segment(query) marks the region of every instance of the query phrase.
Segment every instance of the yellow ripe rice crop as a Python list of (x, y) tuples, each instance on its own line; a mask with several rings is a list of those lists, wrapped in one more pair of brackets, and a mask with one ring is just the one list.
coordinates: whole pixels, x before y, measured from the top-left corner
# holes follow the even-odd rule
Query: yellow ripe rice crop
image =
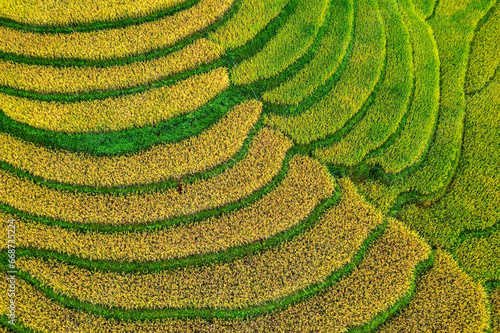
[(68, 26), (79, 24), (90, 23), (102, 21), (110, 21), (143, 16), (173, 7), (179, 4), (186, 2), (186, 0), (161, 0), (157, 1), (139, 0), (128, 1), (120, 0), (87, 0), (71, 1), (49, 0), (40, 1), (12, 0), (2, 0), (0, 3), (0, 17), (7, 18), (21, 23), (35, 25)]
[[(343, 198), (340, 204), (326, 212), (314, 226), (304, 234), (286, 243), (279, 248), (243, 258), (226, 264), (147, 274), (124, 274), (109, 272), (94, 272), (51, 260), (43, 260), (32, 258), (22, 258), (17, 261), (19, 269), (27, 272), (57, 292), (86, 302), (129, 309), (176, 307), (195, 307), (228, 308), (232, 309), (254, 305), (284, 297), (308, 286), (323, 281), (334, 271), (339, 269), (353, 259), (363, 242), (369, 235), (371, 230), (382, 223), (382, 215), (366, 202), (357, 192), (353, 182), (343, 180), (341, 188)], [(135, 243), (139, 248), (141, 244), (153, 244), (149, 243)], [(293, 273), (293, 279), (288, 278)], [(217, 294), (217, 299), (211, 296)]]
[(500, 332), (500, 287), (497, 287), (497, 288), (490, 292), (490, 300), (492, 316), (492, 326), (491, 324), (492, 333), (499, 332)]
[[(205, 254), (224, 250), (271, 237), (298, 224), (311, 213), (320, 201), (331, 196), (334, 190), (334, 182), (325, 168), (313, 160), (300, 156), (292, 159), (289, 174), (277, 188), (259, 200), (239, 210), (220, 216), (197, 222), (154, 231), (103, 233), (90, 231), (82, 233), (73, 230), (20, 220), (16, 222), (16, 232), (20, 235), (17, 246), (22, 247), (30, 247), (54, 251), (91, 260), (147, 261), (165, 260), (199, 254)], [(375, 214), (369, 215), (364, 206), (359, 210), (375, 222), (380, 217)], [(0, 212), (0, 217), (6, 217), (5, 221), (13, 217)], [(310, 177), (300, 177), (307, 172)]]
[(238, 10), (231, 19), (219, 28), (209, 34), (208, 38), (221, 45), (226, 49), (232, 49), (243, 45), (256, 36), (258, 32), (262, 29), (280, 13), (283, 8), (290, 0), (275, 0), (271, 1), (265, 0), (242, 0)]
[(487, 295), (482, 287), (476, 283), (460, 269), (450, 255), (442, 251), (436, 251), (434, 267), (419, 280), (414, 296), (408, 306), (402, 309), (401, 313), (385, 324), (379, 332), (384, 333), (398, 333), (422, 331), (431, 332), (484, 332), (488, 327)]
[(84, 32), (43, 34), (23, 31), (5, 27), (0, 27), (0, 52), (12, 53), (29, 57), (58, 58), (71, 58), (89, 60), (102, 60), (128, 57), (171, 46), (182, 39), (202, 30), (215, 22), (231, 7), (233, 0), (201, 0), (198, 4), (188, 9), (162, 19), (121, 28)]
[[(101, 157), (59, 150), (54, 150), (43, 147), (18, 139), (7, 134), (0, 134), (0, 159), (18, 168), (29, 172), (34, 175), (59, 182), (80, 185), (107, 187), (112, 187), (154, 183), (180, 177), (184, 175), (205, 171), (226, 162), (241, 149), (250, 131), (259, 119), (263, 104), (250, 100), (235, 107), (216, 124), (196, 136), (174, 143), (156, 145), (146, 150), (130, 155), (107, 157)], [(267, 135), (270, 144), (290, 148), (290, 143), (286, 139), (275, 136), (275, 141)]]
[(221, 67), (204, 74), (195, 75), (173, 85), (148, 90), (140, 93), (96, 100), (72, 102), (53, 102), (39, 101), (0, 93), (0, 104), (5, 115), (17, 121), (34, 127), (52, 131), (75, 133), (118, 131), (128, 129), (153, 125), (190, 112), (196, 110), (214, 98), (218, 94), (229, 87), (230, 83), (227, 68)]
[[(42, 293), (22, 280), (17, 281), (18, 295), (16, 301), (18, 305), (16, 309), (19, 321), (28, 327), (32, 327), (44, 332), (72, 328), (76, 322), (80, 332), (202, 332), (244, 332), (248, 331), (257, 332), (269, 331), (269, 327), (286, 327), (291, 331), (301, 332), (305, 330), (326, 332), (345, 331), (350, 327), (366, 323), (381, 311), (385, 311), (404, 295), (409, 288), (415, 265), (429, 256), (430, 248), (422, 243), (417, 236), (404, 227), (396, 223), (391, 223), (389, 228), (375, 244), (362, 262), (353, 272), (322, 293), (292, 305), (280, 312), (245, 320), (230, 320), (214, 319), (209, 322), (200, 319), (190, 320), (171, 319), (146, 321), (120, 321), (66, 308), (55, 302), (47, 299)], [(0, 290), (5, 294), (8, 284), (4, 274), (0, 283)], [(6, 314), (6, 301), (1, 301), (0, 314)]]
[(114, 65), (106, 67), (57, 67), (18, 63), (6, 60), (0, 60), (0, 84), (12, 88), (43, 93), (60, 93), (67, 94), (124, 89), (152, 83), (181, 72), (196, 68), (203, 64), (209, 63), (219, 58), (223, 52), (220, 46), (204, 38), (200, 38), (179, 50), (162, 57), (121, 65)]
[[(184, 184), (181, 193), (176, 187), (160, 191), (149, 191), (145, 193), (113, 194), (74, 192), (49, 188), (44, 185), (38, 185), (29, 180), (22, 179), (0, 170), (0, 201), (23, 211), (52, 218), (78, 223), (118, 224), (145, 223), (187, 215), (214, 208), (243, 199), (269, 182), (280, 170), (287, 150), (291, 146), (287, 139), (273, 140), (272, 138), (283, 134), (270, 130), (264, 133), (263, 139), (253, 150), (252, 154), (228, 170), (209, 179), (200, 179), (191, 184)], [(321, 196), (327, 189), (316, 188), (308, 177), (304, 177), (300, 180), (295, 180), (295, 190), (304, 191), (311, 186), (318, 192), (313, 195)], [(299, 163), (298, 172), (309, 172), (315, 163), (310, 160)], [(280, 143), (269, 147), (269, 142)]]

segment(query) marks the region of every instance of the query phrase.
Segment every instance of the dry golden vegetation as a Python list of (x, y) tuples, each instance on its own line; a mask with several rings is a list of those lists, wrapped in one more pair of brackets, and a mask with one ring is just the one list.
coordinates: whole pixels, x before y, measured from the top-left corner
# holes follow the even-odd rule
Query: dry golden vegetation
[(476, 283), (460, 269), (450, 255), (442, 251), (438, 250), (433, 268), (418, 281), (415, 293), (409, 305), (402, 310), (402, 312), (385, 324), (379, 332), (384, 333), (398, 333), (423, 331), (428, 332), (484, 332), (488, 327), (487, 295), (482, 287)]
[[(26, 258), (18, 260), (18, 267), (57, 292), (83, 301), (106, 306), (115, 306), (126, 309), (181, 307), (237, 308), (250, 306), (281, 298), (308, 286), (325, 280), (331, 273), (351, 261), (364, 240), (369, 236), (371, 230), (382, 223), (382, 215), (376, 211), (357, 193), (354, 185), (348, 181), (343, 181), (342, 191), (343, 197), (341, 204), (326, 212), (314, 226), (304, 234), (284, 244), (280, 248), (245, 257), (226, 264), (147, 274), (124, 274), (109, 272), (93, 272), (56, 261)], [(253, 221), (240, 219), (241, 225), (226, 228), (216, 227), (215, 230), (244, 229)], [(255, 234), (256, 230), (262, 230), (259, 225), (246, 233)], [(136, 242), (135, 247), (140, 248), (142, 244), (154, 244), (150, 242)], [(281, 219), (275, 219), (273, 224), (282, 225)], [(221, 239), (228, 240), (231, 236), (221, 235)], [(213, 244), (210, 240), (204, 239), (205, 244)], [(294, 206), (287, 210), (294, 210)]]
[(176, 74), (196, 68), (203, 64), (209, 63), (219, 58), (223, 51), (220, 46), (204, 38), (200, 38), (180, 49), (162, 57), (127, 64), (102, 67), (62, 67), (42, 66), (34, 64), (27, 64), (4, 60), (0, 60), (0, 85), (30, 91), (45, 93), (62, 93), (67, 94), (124, 89), (152, 83)]
[[(105, 233), (95, 232), (77, 232), (73, 230), (22, 220), (16, 222), (16, 233), (24, 235), (18, 239), (18, 246), (48, 250), (88, 259), (130, 261), (150, 261), (165, 260), (197, 254), (204, 254), (225, 250), (229, 248), (265, 239), (295, 226), (308, 216), (319, 203), (333, 194), (335, 185), (324, 166), (308, 158), (297, 156), (290, 163), (289, 173), (277, 188), (255, 202), (236, 211), (197, 222), (154, 231)], [(11, 215), (0, 214), (3, 218)], [(306, 172), (309, 176), (303, 177)]]
[[(203, 307), (232, 309), (254, 305), (284, 297), (308, 286), (323, 281), (334, 271), (339, 269), (353, 259), (363, 242), (374, 228), (382, 223), (382, 215), (375, 210), (358, 194), (353, 183), (344, 180), (341, 189), (343, 197), (339, 205), (325, 212), (318, 222), (304, 234), (284, 244), (280, 248), (245, 257), (226, 264), (200, 267), (148, 274), (124, 274), (109, 272), (94, 272), (52, 260), (42, 260), (28, 257), (18, 260), (18, 267), (57, 292), (86, 302), (129, 309), (175, 307)], [(153, 244), (149, 243), (135, 242), (138, 248), (143, 244)], [(248, 220), (241, 220), (243, 225), (250, 224)], [(260, 227), (248, 232), (253, 235)], [(282, 224), (280, 220), (274, 220), (276, 225)], [(223, 235), (221, 239), (227, 239), (231, 237)], [(225, 230), (230, 228), (219, 228), (214, 230)]]
[[(107, 187), (112, 187), (154, 183), (180, 177), (189, 174), (205, 171), (226, 162), (241, 149), (249, 133), (258, 120), (262, 109), (262, 104), (255, 101), (249, 101), (236, 106), (216, 124), (196, 136), (174, 143), (156, 145), (146, 150), (130, 155), (125, 155), (110, 157), (101, 157), (59, 150), (53, 150), (24, 141), (4, 133), (0, 134), (0, 159), (18, 168), (29, 172), (34, 175), (59, 182), (80, 185)], [(266, 129), (255, 138), (256, 143), (261, 142), (260, 146), (267, 145), (278, 147), (287, 150), (292, 144), (283, 136)]]
[(86, 60), (103, 60), (128, 57), (171, 46), (178, 42), (182, 39), (202, 30), (215, 22), (231, 7), (233, 0), (201, 0), (198, 4), (186, 10), (178, 12), (171, 16), (156, 20), (122, 28), (92, 31), (88, 32), (75, 32), (70, 34), (60, 33), (42, 34), (23, 31), (5, 27), (0, 27), (0, 52), (12, 53), (29, 57), (85, 59)]
[[(113, 194), (74, 192), (50, 188), (44, 185), (38, 185), (29, 180), (17, 177), (3, 170), (0, 171), (0, 182), (3, 186), (0, 190), (0, 201), (18, 209), (29, 213), (77, 223), (93, 223), (113, 225), (124, 224), (142, 224), (196, 213), (205, 210), (216, 208), (244, 198), (267, 184), (281, 169), (286, 152), (290, 146), (290, 142), (283, 139), (274, 141), (282, 144), (268, 147), (268, 143), (273, 141), (269, 136), (256, 145), (249, 156), (231, 168), (211, 178), (198, 180), (191, 184), (184, 184), (181, 192), (176, 188), (171, 188), (159, 191), (149, 191), (145, 193)], [(302, 162), (295, 172), (309, 172), (315, 164), (311, 160)], [(304, 177), (294, 190), (301, 192), (305, 190), (312, 180)], [(319, 188), (314, 187), (319, 197), (322, 193)], [(272, 132), (271, 137), (283, 134)]]
[(492, 316), (492, 326), (491, 324), (492, 333), (495, 333), (500, 332), (500, 289), (498, 286), (496, 289), (490, 292), (490, 300)]
[(243, 45), (254, 38), (257, 34), (261, 30), (280, 13), (283, 8), (290, 0), (275, 0), (271, 1), (265, 0), (241, 0), (239, 9), (230, 20), (225, 23), (219, 28), (209, 34), (208, 38), (221, 45), (226, 49), (232, 49)]
[[(422, 243), (416, 235), (397, 223), (391, 223), (387, 230), (368, 253), (365, 258), (352, 274), (345, 277), (322, 293), (294, 304), (279, 312), (245, 320), (228, 320), (214, 319), (209, 323), (201, 319), (187, 320), (168, 319), (141, 322), (133, 321), (119, 321), (66, 308), (55, 302), (48, 299), (39, 291), (21, 280), (18, 281), (17, 311), (19, 320), (26, 326), (45, 332), (70, 328), (77, 324), (81, 332), (95, 332), (96, 330), (104, 332), (208, 332), (214, 330), (218, 332), (261, 332), (268, 331), (269, 327), (287, 327), (292, 331), (319, 331), (326, 332), (346, 330), (350, 327), (366, 323), (378, 313), (386, 310), (407, 293), (412, 279), (415, 266), (429, 256), (430, 248)], [(5, 293), (8, 285), (6, 279), (2, 278), (0, 287)], [(0, 314), (6, 313), (6, 302), (2, 300)]]
[(141, 17), (149, 14), (168, 9), (182, 3), (186, 2), (186, 0), (161, 0), (157, 1), (139, 0), (130, 1), (118, 0), (86, 0), (72, 1), (50, 0), (39, 1), (33, 0), (2, 0), (0, 3), (0, 17), (7, 18), (21, 23), (35, 25), (68, 26), (79, 24), (90, 23), (102, 21), (111, 21), (129, 18)]
[(196, 110), (211, 100), (217, 95), (229, 87), (230, 83), (227, 68), (221, 67), (204, 74), (195, 75), (172, 85), (148, 90), (140, 93), (94, 100), (73, 102), (48, 102), (13, 96), (0, 93), (0, 104), (5, 115), (17, 121), (34, 127), (52, 131), (75, 133), (82, 133), (91, 132), (98, 133), (122, 130), (153, 125), (190, 112)]

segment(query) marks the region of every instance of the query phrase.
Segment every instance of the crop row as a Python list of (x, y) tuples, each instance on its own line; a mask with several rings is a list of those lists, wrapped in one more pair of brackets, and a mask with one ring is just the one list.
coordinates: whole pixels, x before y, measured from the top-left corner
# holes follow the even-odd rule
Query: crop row
[(272, 103), (294, 105), (298, 105), (302, 100), (308, 96), (319, 86), (325, 83), (325, 81), (335, 73), (346, 56), (347, 50), (352, 37), (354, 14), (354, 8), (353, 0), (339, 0), (330, 2), (331, 12), (325, 34), (321, 40), (317, 53), (314, 56), (300, 71), (276, 88), (266, 92), (262, 96), (265, 101)]
[(187, 0), (162, 0), (153, 2), (148, 0), (130, 1), (114, 0), (110, 1), (96, 0), (88, 0), (72, 2), (63, 2), (56, 0), (46, 0), (42, 2), (15, 0), (5, 0), (0, 3), (0, 17), (12, 20), (21, 23), (35, 25), (70, 26), (105, 21), (112, 21), (129, 18), (133, 18), (144, 16), (171, 8), (186, 1)]
[(0, 104), (5, 115), (18, 122), (24, 123), (33, 127), (53, 131), (74, 133), (118, 131), (138, 127), (153, 125), (190, 112), (196, 110), (211, 100), (218, 94), (229, 87), (230, 83), (227, 70), (223, 66), (206, 73), (192, 76), (171, 86), (165, 86), (140, 93), (94, 100), (68, 103), (39, 101), (0, 93)]
[(291, 159), (288, 172), (281, 184), (258, 200), (234, 211), (192, 223), (183, 223), (177, 226), (153, 231), (103, 233), (90, 231), (80, 232), (69, 229), (32, 223), (20, 220), (16, 227), (23, 236), (18, 242), (18, 246), (53, 251), (92, 260), (144, 261), (157, 261), (215, 252), (266, 239), (297, 225), (310, 214), (320, 202), (331, 196), (335, 190), (335, 185), (326, 168), (314, 160), (299, 155)]
[(397, 0), (398, 4), (409, 30), (413, 48), (414, 72), (415, 79), (413, 99), (408, 110), (404, 126), (395, 139), (384, 151), (369, 159), (368, 163), (373, 165), (378, 164), (388, 173), (396, 174), (416, 163), (424, 154), (431, 139), (438, 112), (439, 98), (439, 56), (432, 32), (428, 25), (416, 13), (412, 1), (408, 0)]
[(468, 93), (477, 91), (484, 87), (493, 76), (500, 63), (500, 46), (498, 42), (500, 39), (500, 6), (497, 2), (490, 10), (476, 32), (472, 44), (465, 88)]
[(321, 162), (351, 166), (358, 164), (366, 154), (382, 145), (397, 128), (406, 111), (410, 97), (413, 79), (412, 49), (408, 30), (397, 7), (395, 0), (380, 0), (379, 3), (385, 24), (387, 37), (385, 73), (372, 104), (368, 108), (364, 116), (340, 141), (333, 144), (316, 150), (314, 154)]
[[(205, 332), (215, 330), (221, 332), (265, 331), (272, 327), (287, 327), (294, 331), (342, 331), (351, 327), (369, 323), (372, 318), (388, 309), (408, 292), (414, 275), (415, 266), (428, 257), (430, 250), (417, 236), (401, 225), (392, 223), (368, 252), (364, 259), (354, 271), (320, 293), (301, 301), (290, 305), (282, 311), (245, 320), (221, 319), (214, 318), (209, 322), (202, 319), (179, 320), (175, 319), (155, 319), (148, 321), (121, 321), (114, 319), (107, 319), (99, 315), (79, 311), (71, 310), (48, 298), (41, 292), (22, 280), (18, 281), (18, 297), (16, 301), (19, 305), (16, 309), (20, 321), (23, 325), (47, 332), (53, 331), (55, 327), (60, 330), (77, 323), (81, 332), (99, 331), (116, 332), (186, 332), (194, 331)], [(6, 279), (2, 279), (1, 286), (3, 292), (7, 287)], [(0, 308), (5, 314), (6, 308)]]
[(233, 49), (241, 46), (250, 41), (271, 21), (276, 18), (288, 3), (296, 0), (276, 0), (272, 1), (262, 0), (243, 0), (231, 19), (226, 22), (216, 30), (209, 33), (208, 38), (221, 46), (225, 49)]
[[(154, 183), (180, 177), (184, 175), (205, 171), (226, 162), (242, 148), (245, 140), (258, 120), (263, 105), (255, 101), (242, 103), (234, 108), (216, 124), (196, 136), (191, 137), (182, 141), (169, 144), (160, 144), (134, 154), (106, 157), (95, 156), (61, 150), (54, 150), (18, 139), (6, 134), (0, 134), (0, 152), (1, 160), (10, 164), (33, 175), (58, 182), (79, 185), (105, 187), (112, 187)], [(285, 144), (286, 140), (267, 131), (267, 136), (262, 137), (265, 143), (271, 143), (276, 146), (289, 147), (290, 143)]]
[(233, 0), (203, 0), (186, 10), (178, 12), (170, 16), (157, 20), (123, 28), (84, 32), (44, 34), (20, 31), (5, 27), (0, 27), (0, 38), (3, 42), (0, 46), (0, 52), (19, 55), (27, 57), (39, 57), (55, 59), (62, 59), (67, 58), (89, 60), (101, 60), (128, 57), (171, 46), (184, 38), (204, 29), (215, 22), (231, 7)]
[(31, 180), (20, 178), (1, 169), (0, 173), (2, 188), (0, 192), (0, 201), (19, 210), (46, 217), (77, 223), (92, 223), (113, 225), (145, 223), (149, 222), (169, 219), (219, 207), (244, 198), (265, 185), (280, 171), (286, 153), (290, 147), (290, 142), (282, 134), (272, 131), (264, 132), (246, 157), (231, 168), (208, 179), (200, 179), (191, 184), (180, 185), (180, 189), (170, 188), (158, 191), (148, 191), (144, 193), (133, 193), (121, 194), (76, 192), (51, 188), (41, 184), (36, 184)]
[(316, 1), (298, 0), (297, 8), (280, 30), (276, 32), (275, 36), (265, 45), (259, 53), (237, 65), (231, 72), (231, 80), (237, 85), (241, 85), (250, 83), (273, 76), (280, 72), (289, 66), (305, 53), (313, 41), (325, 19), (328, 8), (329, 0), (320, 0)]
[(438, 4), (439, 0), (412, 0), (413, 3), (416, 10), (416, 12), (421, 18), (425, 20), (431, 17), (431, 16), (434, 12), (435, 6)]
[(6, 60), (0, 60), (0, 84), (7, 87), (33, 92), (48, 94), (63, 94), (86, 93), (92, 92), (96, 93), (111, 90), (120, 90), (153, 83), (173, 75), (181, 73), (211, 62), (219, 58), (223, 52), (220, 47), (207, 39), (201, 38), (179, 50), (162, 57), (127, 64), (104, 67), (57, 67), (18, 63)]
[(288, 134), (298, 143), (308, 143), (315, 140), (324, 138), (342, 128), (351, 117), (357, 113), (372, 91), (381, 74), (384, 62), (385, 48), (385, 35), (382, 18), (375, 1), (369, 0), (360, 0), (357, 6), (355, 21), (354, 41), (353, 51), (348, 64), (339, 80), (330, 92), (308, 110), (297, 116), (285, 116), (269, 115), (265, 117), (265, 123), (278, 128)]
[[(500, 88), (500, 73), (495, 76), (491, 84), (478, 94), (468, 97), (466, 110), (467, 116), (461, 155), (456, 174), (446, 193), (441, 200), (430, 208), (422, 209), (414, 205), (405, 207), (401, 213), (401, 217), (432, 242), (449, 249), (453, 247), (459, 239), (462, 232), (466, 230), (487, 228), (497, 224), (500, 218), (500, 177), (497, 166), (500, 158), (500, 147), (497, 137), (498, 129), (500, 125), (500, 96), (498, 92)], [(482, 258), (482, 253), (478, 251), (472, 255)]]
[(500, 231), (495, 231), (489, 235), (481, 237), (470, 236), (465, 238), (457, 248), (454, 256), (460, 265), (460, 267), (477, 281), (485, 282), (489, 280), (500, 280)]
[(473, 37), (475, 25), (486, 13), (494, 1), (467, 0), (459, 7), (451, 2), (440, 2), (433, 17), (428, 22), (433, 31), (441, 59), (454, 59), (441, 62), (441, 76), (440, 81), (441, 89), (440, 108), (437, 121), (437, 126), (432, 144), (421, 167), (411, 175), (409, 179), (404, 181), (403, 190), (413, 190), (426, 195), (442, 190), (450, 181), (456, 168), (461, 149), (464, 126), (465, 106), (464, 84), (470, 43)]
[(492, 316), (492, 324), (491, 328), (492, 332), (496, 332), (500, 331), (500, 289), (498, 286), (496, 289), (490, 292), (490, 297)]
[[(335, 271), (352, 261), (364, 241), (373, 229), (382, 223), (382, 215), (376, 211), (357, 194), (354, 184), (345, 182), (341, 189), (343, 197), (339, 205), (325, 212), (316, 224), (304, 234), (284, 244), (277, 249), (246, 257), (225, 264), (191, 268), (147, 274), (124, 274), (112, 272), (94, 272), (52, 260), (42, 260), (28, 257), (19, 259), (17, 263), (18, 267), (57, 292), (83, 301), (106, 306), (113, 306), (128, 310), (135, 309), (202, 307), (232, 309), (251, 306), (281, 298), (324, 280)], [(251, 220), (239, 219), (242, 226), (214, 227), (221, 233), (218, 237), (228, 243), (233, 235), (228, 236), (230, 230), (236, 228), (247, 234), (254, 234), (268, 228), (253, 224)], [(309, 210), (310, 207), (280, 207), (282, 210), (301, 209)], [(276, 226), (282, 225), (285, 218), (272, 219)], [(198, 242), (212, 245), (213, 241), (205, 238)], [(149, 242), (136, 242), (135, 245), (139, 247), (143, 244), (156, 244)], [(212, 226), (205, 226), (204, 230), (212, 230)], [(245, 230), (247, 225), (252, 226), (251, 230)], [(296, 212), (290, 216), (303, 215)]]
[(437, 250), (434, 265), (417, 283), (417, 288), (411, 302), (399, 314), (384, 325), (379, 332), (386, 333), (427, 331), (428, 332), (484, 332), (488, 327), (487, 295), (479, 284), (475, 283), (468, 275), (463, 272), (449, 254), (443, 251)]

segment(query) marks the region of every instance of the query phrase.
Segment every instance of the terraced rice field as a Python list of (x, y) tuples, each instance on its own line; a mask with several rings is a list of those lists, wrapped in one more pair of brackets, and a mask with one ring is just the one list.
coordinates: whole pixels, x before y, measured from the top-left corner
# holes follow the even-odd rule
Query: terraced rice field
[(0, 276), (0, 332), (154, 332), (445, 332), (500, 332), (500, 9), (499, 0), (122, 0), (42, 1), (0, 0), (0, 10)]

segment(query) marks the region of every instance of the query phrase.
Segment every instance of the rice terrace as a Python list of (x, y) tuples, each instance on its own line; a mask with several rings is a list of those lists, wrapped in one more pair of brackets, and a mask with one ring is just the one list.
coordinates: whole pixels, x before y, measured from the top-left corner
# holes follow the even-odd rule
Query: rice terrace
[(500, 0), (0, 0), (0, 170), (1, 272), (0, 332), (162, 333), (167, 332), (387, 332), (500, 333)]

